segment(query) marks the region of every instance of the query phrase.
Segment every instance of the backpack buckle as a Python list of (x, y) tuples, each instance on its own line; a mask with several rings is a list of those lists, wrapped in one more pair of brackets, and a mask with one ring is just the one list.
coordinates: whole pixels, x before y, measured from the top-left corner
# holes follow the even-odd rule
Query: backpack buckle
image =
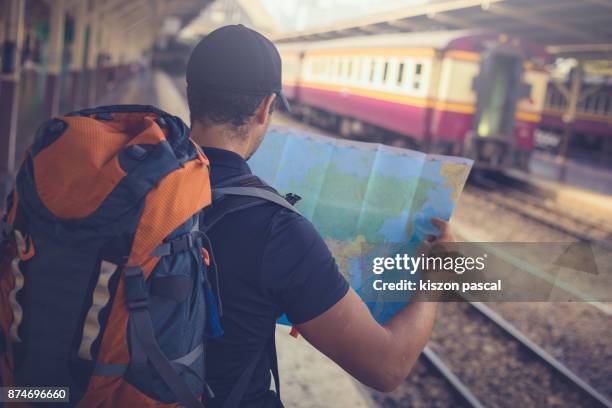
[(146, 308), (148, 305), (148, 293), (143, 273), (140, 267), (126, 267), (123, 272), (125, 288), (125, 297), (127, 305), (130, 310)]
[(191, 249), (194, 245), (194, 239), (192, 233), (187, 233), (181, 237), (170, 242), (171, 246), (172, 253), (182, 252)]
[(292, 193), (287, 193), (284, 197), (286, 201), (290, 203), (291, 205), (295, 205), (298, 201), (302, 199), (302, 197), (296, 194)]
[(128, 310), (132, 311), (135, 310), (144, 309), (148, 308), (148, 299), (147, 299), (132, 302), (128, 302), (127, 307), (128, 305)]

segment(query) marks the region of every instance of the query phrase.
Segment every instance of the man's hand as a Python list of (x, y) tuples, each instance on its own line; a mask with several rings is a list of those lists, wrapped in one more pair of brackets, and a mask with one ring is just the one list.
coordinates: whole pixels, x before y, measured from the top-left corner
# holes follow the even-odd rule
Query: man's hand
[(417, 255), (423, 255), (427, 256), (433, 245), (437, 243), (454, 242), (456, 241), (451, 231), (450, 223), (434, 216), (431, 220), (432, 225), (438, 228), (439, 232), (438, 236), (431, 235), (427, 235), (422, 243), (418, 247), (416, 251)]
[(438, 228), (439, 232), (437, 237), (430, 235), (427, 238), (428, 242), (455, 242), (455, 239), (451, 231), (450, 223), (437, 217), (432, 217), (431, 222), (434, 226)]

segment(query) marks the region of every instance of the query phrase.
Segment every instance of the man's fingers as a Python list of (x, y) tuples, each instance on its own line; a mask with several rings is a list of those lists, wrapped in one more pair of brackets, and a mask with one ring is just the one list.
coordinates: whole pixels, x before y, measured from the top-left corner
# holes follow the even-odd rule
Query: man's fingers
[(432, 217), (431, 220), (432, 224), (437, 225), (435, 226), (440, 226), (448, 224), (446, 223), (448, 222), (440, 218), (436, 217)]
[(431, 221), (434, 226), (438, 228), (439, 232), (436, 241), (443, 242), (454, 242), (454, 238), (450, 231), (450, 227), (448, 221), (446, 221), (436, 217), (432, 217)]
[(448, 222), (446, 221), (436, 217), (432, 217), (431, 219), (431, 223), (439, 229), (442, 234), (447, 228), (448, 224)]

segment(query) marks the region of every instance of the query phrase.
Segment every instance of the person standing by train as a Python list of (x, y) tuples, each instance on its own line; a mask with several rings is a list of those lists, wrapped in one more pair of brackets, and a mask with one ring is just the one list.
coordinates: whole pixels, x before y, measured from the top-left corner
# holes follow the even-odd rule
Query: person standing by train
[[(278, 381), (274, 343), (275, 322), (283, 312), (305, 339), (362, 383), (381, 391), (391, 391), (405, 379), (427, 341), (433, 325), (437, 307), (435, 302), (414, 302), (399, 312), (384, 326), (377, 323), (366, 306), (340, 273), (330, 251), (311, 223), (304, 218), (273, 203), (267, 203), (229, 214), (208, 231), (220, 273), (220, 285), (224, 311), (221, 322), (225, 335), (208, 341), (206, 357), (207, 380), (217, 397), (207, 402), (213, 407), (224, 406), (228, 399), (239, 400), (240, 407), (259, 407), (282, 406), (278, 395), (270, 391), (271, 375)], [(217, 29), (200, 41), (190, 56), (186, 75), (192, 139), (201, 145), (211, 164), (212, 189), (232, 179), (248, 178), (251, 172), (246, 160), (256, 151), (263, 139), (278, 101), (288, 109), (288, 104), (281, 90), (281, 58), (274, 44), (257, 32), (241, 25), (232, 25)], [(449, 225), (442, 220), (434, 220), (440, 231), (437, 241), (453, 241)]]

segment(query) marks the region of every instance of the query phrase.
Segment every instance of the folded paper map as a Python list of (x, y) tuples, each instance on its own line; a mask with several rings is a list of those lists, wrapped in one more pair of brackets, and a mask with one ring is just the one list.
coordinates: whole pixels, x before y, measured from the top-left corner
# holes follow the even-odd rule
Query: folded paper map
[[(472, 166), (472, 159), (435, 155), (373, 143), (368, 143), (328, 137), (296, 129), (271, 127), (257, 153), (248, 161), (253, 173), (283, 194), (293, 193), (302, 197), (296, 206), (303, 216), (310, 220), (322, 236), (335, 257), (341, 272), (361, 296), (366, 287), (363, 277), (364, 260), (372, 251), (381, 252), (387, 247), (409, 253), (429, 234), (435, 235), (438, 230), (429, 223), (432, 216), (449, 220)], [(398, 302), (374, 301), (369, 297), (367, 303), (377, 321), (384, 322), (409, 300)]]

